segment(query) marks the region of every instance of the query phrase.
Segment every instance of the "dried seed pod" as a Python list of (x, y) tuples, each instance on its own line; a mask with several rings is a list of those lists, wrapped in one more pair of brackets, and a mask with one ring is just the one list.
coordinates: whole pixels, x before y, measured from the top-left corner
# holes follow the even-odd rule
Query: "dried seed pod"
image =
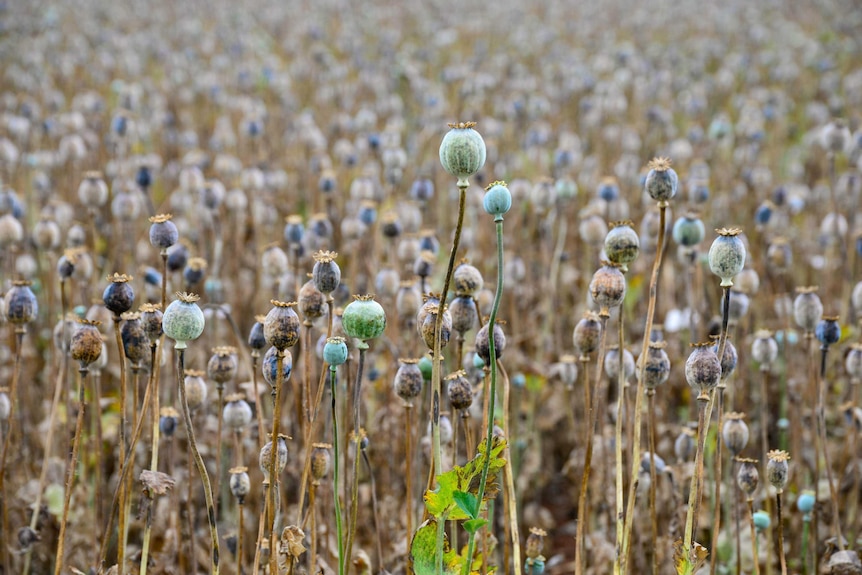
[(330, 467), (331, 459), (330, 449), (333, 447), (327, 443), (316, 443), (312, 444), (313, 450), (311, 456), (311, 472), (312, 480), (317, 484), (328, 475)]
[(84, 178), (78, 188), (77, 192), (79, 201), (86, 207), (90, 209), (95, 209), (104, 206), (108, 199), (108, 187), (103, 178), (101, 172), (95, 171), (89, 171), (84, 173)]
[(626, 290), (626, 285), (625, 276), (616, 264), (605, 262), (594, 274), (590, 283), (589, 288), (591, 297), (601, 308), (600, 315), (608, 313), (609, 308), (620, 306), (625, 296)]
[(163, 332), (162, 326), (163, 316), (158, 304), (151, 304), (147, 303), (140, 306), (141, 321), (144, 332), (151, 346), (155, 344), (160, 338)]
[(817, 293), (817, 287), (801, 287), (796, 290), (797, 295), (793, 303), (793, 311), (794, 319), (798, 326), (806, 332), (813, 334), (819, 321), (823, 314), (823, 305)]
[[(726, 381), (732, 375), (736, 368), (738, 361), (738, 354), (735, 347), (728, 337), (725, 341), (725, 347), (723, 356), (720, 360), (721, 366), (721, 381)], [(713, 350), (717, 356), (719, 344), (718, 338), (714, 338), (714, 343)]]
[[(569, 389), (573, 388), (576, 382), (578, 374), (577, 357), (570, 354), (565, 354), (561, 356), (557, 366), (559, 367), (558, 372), (560, 378), (564, 385)], [(609, 374), (608, 365), (606, 362), (606, 371), (607, 369)]]
[(299, 309), (306, 321), (311, 322), (326, 315), (326, 299), (323, 293), (317, 289), (316, 284), (313, 280), (308, 280), (300, 289), (298, 300), (298, 305)]
[(850, 345), (850, 349), (845, 359), (845, 368), (847, 372), (854, 380), (858, 380), (862, 379), (862, 344), (855, 343)]
[(862, 562), (859, 557), (858, 553), (854, 550), (835, 551), (830, 557), (827, 567), (827, 572), (833, 575), (862, 575)]
[(245, 401), (245, 394), (237, 393), (226, 396), (226, 402), (223, 411), (223, 419), (224, 423), (228, 428), (239, 431), (246, 427), (251, 421), (253, 417), (252, 407)]
[(649, 170), (645, 180), (645, 189), (652, 199), (658, 202), (666, 202), (674, 197), (677, 192), (679, 181), (678, 175), (671, 167), (670, 159), (658, 157), (651, 160), (647, 167)]
[(124, 274), (115, 274), (106, 278), (110, 282), (104, 291), (103, 296), (103, 300), (106, 308), (118, 317), (122, 314), (130, 310), (133, 304), (135, 296), (134, 291), (130, 284), (132, 277)]
[(751, 501), (759, 483), (759, 473), (757, 469), (757, 460), (737, 457), (736, 460), (740, 465), (737, 475), (737, 483), (740, 489), (745, 493), (748, 500)]
[[(622, 359), (622, 364), (624, 380), (628, 381), (635, 373), (635, 362), (633, 354), (627, 349), (623, 349), (622, 358), (621, 357), (618, 345), (611, 345), (608, 349), (605, 355), (604, 366), (605, 372), (611, 381), (617, 381), (620, 371), (620, 364)], [(669, 369), (669, 361), (668, 363), (668, 371)]]
[(413, 281), (405, 281), (400, 283), (400, 287), (396, 295), (396, 301), (395, 305), (397, 314), (400, 321), (405, 321), (413, 318), (418, 311), (422, 303), (421, 296)]
[(35, 246), (42, 251), (51, 251), (55, 250), (59, 247), (61, 239), (61, 233), (60, 228), (56, 221), (42, 217), (35, 225), (32, 234), (32, 239)]
[(173, 436), (179, 421), (179, 414), (173, 407), (164, 407), (160, 409), (159, 429), (161, 434), (167, 437), (171, 437)]
[(484, 287), (484, 280), (479, 270), (465, 261), (463, 261), (453, 270), (453, 286), (455, 293), (459, 296), (473, 296)]
[(183, 271), (183, 277), (188, 285), (196, 285), (204, 279), (208, 265), (206, 260), (200, 257), (191, 257), (188, 261)]
[(597, 350), (599, 344), (601, 333), (601, 325), (598, 315), (593, 312), (586, 312), (573, 331), (573, 342), (575, 347), (582, 357), (586, 357)]
[(255, 322), (250, 331), (248, 339), (248, 346), (252, 349), (252, 353), (259, 352), (265, 348), (267, 344), (263, 325), (266, 320), (265, 316), (261, 315), (255, 315)]
[(745, 448), (749, 440), (749, 429), (744, 420), (745, 414), (736, 412), (731, 412), (724, 415), (722, 427), (721, 431), (723, 440), (732, 457), (737, 457)]
[(234, 467), (229, 470), (230, 477), (229, 482), (230, 489), (233, 496), (236, 497), (240, 505), (244, 504), (244, 499), (250, 491), (250, 479), (247, 471), (247, 467)]
[(421, 393), (424, 379), (418, 364), (419, 364), (419, 359), (399, 359), (399, 367), (395, 375), (393, 384), (395, 392), (404, 402), (409, 403)]
[(471, 296), (456, 296), (449, 306), (448, 311), (452, 318), (452, 329), (463, 337), (464, 334), (469, 331), (475, 326), (478, 319), (478, 311), (475, 302)]
[(767, 473), (767, 478), (770, 484), (781, 494), (786, 486), (788, 481), (789, 471), (789, 466), (788, 462), (790, 458), (789, 454), (785, 451), (779, 450), (772, 450), (768, 452)]
[(171, 214), (160, 214), (149, 218), (151, 225), (149, 231), (149, 239), (152, 246), (164, 250), (176, 244), (179, 238), (179, 233), (177, 227), (171, 220)]
[(547, 534), (544, 530), (534, 527), (530, 529), (530, 533), (527, 539), (525, 547), (525, 554), (528, 559), (536, 559), (540, 557), (543, 550), (544, 538)]
[(737, 228), (721, 228), (716, 231), (718, 236), (711, 245), (708, 256), (709, 265), (712, 272), (720, 278), (722, 287), (733, 287), (733, 278), (743, 269), (746, 258), (746, 248), (739, 235), (742, 231)]
[[(644, 368), (644, 379), (643, 383), (646, 389), (653, 390), (664, 383), (669, 379), (671, 366), (669, 358), (665, 349), (667, 344), (663, 341), (651, 341), (648, 346), (646, 361)], [(640, 366), (641, 358), (638, 358), (638, 362)]]
[[(429, 308), (425, 314), (423, 321), (419, 329), (424, 342), (430, 351), (435, 349), (435, 332), (437, 317), (439, 310), (439, 303)], [(445, 348), (450, 340), (452, 328), (452, 317), (445, 305), (441, 322), (440, 341), (440, 349)]]
[[(276, 475), (280, 475), (286, 466), (289, 453), (287, 444), (288, 436), (279, 433), (277, 442), (276, 467)], [(263, 484), (270, 485), (270, 478), (269, 467), (272, 450), (272, 442), (270, 439), (263, 447), (260, 452), (259, 461), (259, 465), (264, 477)]]
[(339, 254), (328, 251), (319, 251), (313, 255), (315, 262), (312, 272), (312, 277), (314, 284), (319, 292), (328, 295), (332, 293), (339, 286), (341, 279), (341, 270), (335, 260)]
[[(752, 358), (760, 364), (761, 371), (769, 371), (777, 359), (778, 355), (778, 345), (771, 332), (767, 330), (760, 330), (755, 333), (755, 338), (752, 344), (751, 350)], [(862, 352), (859, 359), (862, 360)]]
[[(476, 335), (475, 342), (475, 350), (486, 366), (490, 366), (491, 361), (490, 354), (490, 348), (489, 325), (487, 321)], [(497, 321), (494, 326), (493, 333), (496, 359), (499, 360), (504, 352), (506, 344), (506, 337), (501, 326), (501, 322)]]
[(428, 278), (432, 273), (434, 264), (436, 260), (434, 253), (428, 250), (423, 250), (416, 259), (413, 266), (413, 274), (421, 278)]
[(150, 341), (145, 332), (140, 318), (140, 314), (135, 312), (127, 312), (122, 315), (123, 323), (121, 329), (121, 340), (123, 345), (124, 353), (126, 357), (132, 365), (140, 365), (149, 361), (149, 355)]
[(397, 270), (390, 268), (383, 268), (376, 273), (375, 280), (375, 288), (378, 294), (380, 294), (385, 298), (391, 298), (395, 296), (400, 286), (400, 277)]
[(685, 364), (685, 376), (688, 383), (698, 394), (698, 400), (706, 400), (710, 392), (718, 385), (721, 375), (721, 364), (711, 343), (693, 344), (693, 349)]
[(284, 302), (271, 300), (273, 307), (266, 316), (263, 323), (265, 337), (267, 344), (282, 351), (295, 345), (300, 339), (300, 320), (293, 308), (297, 302)]
[(30, 282), (24, 281), (14, 281), (13, 286), (5, 295), (3, 299), (5, 319), (9, 322), (18, 326), (22, 326), (31, 322), (38, 316), (38, 301), (30, 286)]
[(79, 324), (72, 335), (70, 346), (70, 354), (73, 359), (79, 362), (82, 369), (86, 369), (89, 365), (98, 360), (102, 352), (102, 348), (103, 344), (102, 335), (98, 328), (99, 322), (80, 319)]
[(473, 392), (471, 384), (466, 378), (466, 374), (464, 370), (460, 370), (448, 375), (445, 379), (447, 383), (447, 393), (450, 403), (454, 409), (459, 411), (467, 409), (472, 405), (473, 399)]
[(203, 405), (206, 401), (208, 394), (208, 387), (203, 377), (204, 373), (200, 371), (186, 369), (185, 374), (184, 383), (187, 402), (190, 410), (194, 411)]
[[(265, 354), (261, 366), (264, 379), (272, 388), (276, 385), (277, 377), (277, 356), (278, 350), (274, 347), (270, 347)], [(282, 382), (286, 383), (290, 378), (292, 370), (292, 355), (289, 350), (283, 350), (284, 354), (282, 368)]]
[(637, 233), (633, 228), (633, 223), (629, 221), (611, 222), (609, 231), (604, 240), (604, 250), (607, 257), (610, 262), (619, 265), (622, 272), (628, 271), (628, 265), (636, 260), (639, 254), (640, 246), (639, 237)]
[(674, 442), (674, 451), (677, 462), (689, 461), (692, 457), (695, 451), (695, 446), (694, 433), (691, 429), (683, 427)]
[(11, 401), (8, 394), (9, 393), (9, 389), (5, 387), (0, 387), (0, 422), (7, 422), (11, 413)]
[(737, 324), (744, 318), (748, 311), (750, 306), (750, 299), (746, 293), (739, 291), (731, 290), (731, 294), (728, 312), (728, 317), (729, 323)]

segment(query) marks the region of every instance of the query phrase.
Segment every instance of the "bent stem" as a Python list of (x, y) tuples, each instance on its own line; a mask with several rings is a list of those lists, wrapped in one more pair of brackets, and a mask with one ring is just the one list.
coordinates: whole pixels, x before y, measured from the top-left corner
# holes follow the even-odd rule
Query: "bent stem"
[(59, 534), (54, 575), (62, 573), (64, 565), (64, 558), (65, 536), (71, 497), (73, 487), (81, 434), (82, 434), (85, 407), (84, 392), (84, 381), (88, 372), (88, 368), (82, 365), (79, 369), (78, 386), (78, 411), (76, 422), (75, 434), (73, 440), (71, 456), (67, 467), (66, 482), (64, 494), (64, 502)]
[[(495, 324), (503, 290), (503, 215), (496, 215), (495, 220), (497, 247), (497, 277), (496, 290), (491, 312), (488, 322), (489, 326), (489, 340), (490, 386), (488, 397), (486, 440), (486, 455), (484, 461), (477, 494), (477, 504), (481, 507), (484, 498), (489, 470), (492, 449), (497, 376), (497, 358), (494, 333), (493, 329)], [(462, 575), (469, 575), (475, 546), (475, 539), (477, 531), (470, 533), (468, 542), (466, 559), (462, 571)], [(438, 540), (437, 573), (441, 573), (442, 565), (442, 538), (438, 527)], [(438, 313), (438, 321), (442, 315)], [(462, 206), (463, 202), (463, 188), (462, 190)], [(439, 342), (439, 337), (434, 341)], [(439, 412), (435, 415), (439, 418)], [(440, 401), (436, 395), (435, 399)]]
[(212, 489), (205, 464), (197, 447), (191, 415), (186, 396), (184, 381), (185, 377), (184, 370), (184, 348), (179, 348), (177, 352), (177, 372), (179, 392), (184, 422), (186, 427), (190, 448), (203, 484), (210, 530), (212, 550), (211, 571), (212, 575), (219, 575), (219, 544)]
[[(626, 573), (629, 551), (631, 547), (631, 543), (637, 486), (639, 482), (640, 450), (644, 388), (646, 362), (642, 361), (639, 367), (639, 373), (634, 410), (634, 424), (631, 461), (632, 467), (628, 495), (623, 541), (622, 564), (622, 572)], [(640, 357), (646, 359), (655, 313), (657, 294), (657, 285), (662, 265), (665, 239), (667, 201), (662, 201), (658, 203), (659, 213), (659, 229), (654, 262), (649, 285), (649, 300), (643, 338), (643, 343)]]
[[(436, 314), (434, 329), (434, 344), (432, 352), (432, 412), (431, 416), (432, 428), (432, 447), (434, 472), (438, 475), (444, 473), (440, 433), (440, 403), (442, 372), (442, 357), (441, 346), (443, 315), (442, 311)], [(448, 262), (447, 270), (440, 299), (440, 305), (442, 310), (446, 300), (453, 273), (456, 254), (459, 246), (465, 210), (466, 198), (466, 193), (469, 183), (465, 180), (459, 179), (457, 185), (459, 189), (459, 204), (458, 215), (452, 247)], [(443, 559), (443, 536), (438, 528), (435, 553), (435, 564), (436, 572), (441, 572)], [(495, 318), (497, 305), (495, 306), (491, 316)], [(499, 292), (495, 297), (495, 303), (498, 304)], [(491, 339), (493, 340), (493, 322), (492, 324)], [(500, 227), (503, 222), (500, 218)], [(493, 350), (493, 341), (490, 349)]]

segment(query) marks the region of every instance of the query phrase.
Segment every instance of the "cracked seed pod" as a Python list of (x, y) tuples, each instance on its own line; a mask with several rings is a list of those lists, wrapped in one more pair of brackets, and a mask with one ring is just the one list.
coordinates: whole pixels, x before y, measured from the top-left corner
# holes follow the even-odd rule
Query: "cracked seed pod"
[(298, 305), (299, 309), (306, 321), (311, 322), (322, 317), (326, 314), (326, 299), (323, 293), (317, 289), (316, 284), (313, 280), (309, 280), (300, 289), (298, 300)]
[(633, 223), (629, 221), (611, 222), (609, 231), (604, 239), (604, 251), (609, 261), (619, 266), (622, 272), (628, 272), (628, 265), (636, 260), (639, 254), (640, 246), (639, 237), (637, 233), (633, 228)]
[(721, 431), (723, 440), (732, 457), (737, 457), (746, 447), (750, 437), (749, 429), (744, 420), (745, 414), (737, 412), (731, 412), (724, 415), (722, 427)]
[(313, 450), (311, 456), (311, 476), (316, 485), (327, 476), (329, 472), (331, 459), (330, 449), (333, 447), (327, 443), (316, 443), (312, 444)]
[(484, 285), (484, 281), (482, 276), (478, 269), (463, 260), (453, 271), (453, 286), (455, 293), (459, 296), (473, 296), (482, 289)]
[(312, 279), (316, 287), (319, 292), (328, 295), (332, 293), (339, 286), (341, 279), (341, 270), (335, 260), (338, 255), (336, 252), (324, 251), (319, 251), (313, 255), (315, 262), (312, 272)]
[(226, 402), (223, 411), (223, 419), (224, 423), (227, 427), (236, 431), (240, 431), (244, 428), (249, 425), (253, 417), (252, 407), (245, 400), (244, 394), (238, 393), (226, 396)]
[(300, 339), (300, 319), (294, 309), (296, 302), (284, 302), (271, 300), (273, 307), (266, 316), (263, 323), (265, 337), (267, 344), (280, 350), (284, 350), (295, 345)]
[(652, 159), (647, 166), (649, 170), (645, 180), (645, 189), (652, 199), (658, 202), (666, 202), (671, 199), (676, 195), (678, 189), (679, 179), (677, 173), (671, 167), (671, 163), (669, 159), (660, 157)]
[(711, 245), (708, 255), (710, 270), (721, 279), (721, 287), (733, 287), (733, 278), (743, 269), (746, 258), (746, 251), (744, 243), (739, 236), (741, 230), (737, 228), (722, 228), (715, 231), (718, 235)]
[[(419, 330), (424, 342), (429, 350), (433, 350), (435, 343), (435, 331), (439, 305), (438, 304), (428, 309)], [(452, 327), (452, 317), (445, 305), (444, 308), (441, 325), (440, 338), (440, 348), (443, 349), (448, 345), (451, 335)]]
[(721, 375), (721, 364), (712, 346), (712, 342), (692, 344), (693, 349), (685, 364), (685, 377), (690, 387), (699, 393), (698, 400), (707, 399), (709, 394), (719, 383)]
[(742, 458), (737, 457), (736, 460), (740, 465), (737, 475), (737, 484), (742, 491), (746, 494), (747, 500), (751, 501), (756, 490), (759, 484), (759, 473), (757, 467), (758, 460), (754, 459)]
[[(491, 366), (490, 349), (489, 324), (487, 321), (476, 335), (475, 342), (475, 350), (477, 354), (484, 362), (485, 366)], [(502, 356), (506, 346), (506, 336), (501, 326), (502, 322), (498, 320), (494, 326), (493, 333), (496, 359), (499, 360)]]
[[(671, 366), (669, 358), (665, 349), (667, 344), (663, 341), (651, 341), (648, 345), (645, 368), (644, 366), (644, 385), (647, 390), (654, 390), (669, 379)], [(638, 362), (640, 366), (640, 357)]]
[(171, 220), (171, 214), (160, 214), (149, 218), (151, 225), (149, 231), (149, 239), (152, 246), (161, 249), (165, 254), (167, 249), (177, 243), (179, 236), (177, 227)]
[(230, 477), (229, 482), (230, 489), (233, 496), (236, 497), (240, 505), (243, 505), (244, 499), (250, 491), (250, 479), (247, 471), (247, 467), (234, 467), (229, 470)]
[(196, 303), (199, 298), (196, 294), (177, 293), (177, 299), (169, 304), (163, 315), (162, 326), (165, 335), (175, 341), (175, 349), (183, 349), (187, 347), (187, 342), (195, 340), (202, 334), (205, 324), (205, 318), (203, 312)]
[(814, 333), (818, 322), (823, 314), (823, 305), (817, 293), (818, 287), (801, 287), (796, 289), (797, 295), (793, 303), (793, 315), (795, 321), (800, 328), (807, 333)]
[(185, 376), (184, 380), (185, 394), (190, 411), (194, 411), (203, 405), (206, 401), (208, 394), (208, 387), (203, 377), (205, 373), (195, 370), (185, 370)]
[[(276, 386), (277, 376), (277, 356), (278, 350), (274, 347), (270, 347), (267, 351), (261, 363), (262, 371), (265, 381), (272, 387)], [(282, 382), (286, 383), (290, 378), (292, 370), (292, 355), (289, 350), (284, 350), (284, 355), (282, 369)]]
[(421, 392), (424, 380), (422, 373), (419, 367), (419, 359), (399, 359), (399, 367), (395, 375), (393, 384), (395, 392), (404, 402), (409, 403), (418, 396)]
[[(286, 466), (289, 453), (287, 444), (288, 436), (279, 433), (277, 444), (278, 444), (276, 458), (276, 476), (280, 475)], [(259, 465), (264, 477), (263, 482), (264, 485), (270, 485), (270, 480), (269, 467), (272, 450), (272, 442), (270, 439), (263, 447), (260, 452), (259, 461)]]
[(478, 319), (478, 311), (475, 302), (471, 296), (456, 296), (449, 306), (448, 311), (452, 318), (452, 329), (463, 337), (464, 334), (469, 331), (475, 326)]
[(789, 454), (785, 451), (779, 450), (772, 450), (768, 452), (767, 472), (767, 478), (770, 484), (781, 494), (787, 485), (789, 474), (789, 466), (788, 462), (790, 458)]
[[(752, 358), (759, 364), (762, 371), (769, 371), (777, 359), (778, 355), (778, 345), (771, 332), (767, 330), (760, 330), (755, 333), (755, 338), (752, 344), (751, 350)], [(859, 358), (862, 359), (862, 353)]]
[(573, 342), (581, 357), (586, 357), (597, 350), (599, 344), (601, 333), (601, 325), (598, 315), (593, 312), (587, 311), (575, 327), (573, 333)]
[(605, 262), (594, 274), (589, 286), (590, 294), (594, 302), (601, 307), (600, 315), (608, 313), (609, 308), (620, 306), (625, 296), (626, 290), (626, 283), (624, 275), (617, 265), (609, 262)]
[(446, 133), (440, 145), (439, 156), (441, 164), (448, 173), (458, 179), (459, 184), (466, 183), (467, 179), (478, 172), (484, 165), (486, 158), (486, 146), (482, 137), (474, 128), (476, 122), (463, 122), (449, 125), (450, 130)]
[(467, 409), (472, 405), (473, 399), (473, 392), (471, 384), (466, 378), (466, 373), (462, 369), (447, 376), (445, 380), (447, 383), (447, 393), (450, 403), (455, 410), (461, 411)]
[(101, 323), (87, 320), (79, 319), (78, 324), (73, 334), (70, 344), (70, 354), (73, 359), (79, 362), (82, 369), (86, 369), (91, 364), (98, 360), (102, 352), (103, 341), (101, 333), (98, 328)]

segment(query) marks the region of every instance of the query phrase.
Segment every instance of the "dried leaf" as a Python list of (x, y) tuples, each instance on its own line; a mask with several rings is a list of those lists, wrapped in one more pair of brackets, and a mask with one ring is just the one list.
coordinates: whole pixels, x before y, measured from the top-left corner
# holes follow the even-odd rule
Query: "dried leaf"
[(303, 544), (303, 540), (305, 535), (302, 529), (297, 526), (289, 526), (284, 528), (281, 537), (281, 541), (280, 552), (288, 554), (295, 558), (300, 557), (306, 550)]
[(165, 473), (149, 470), (143, 470), (140, 475), (139, 479), (144, 484), (144, 492), (153, 495), (164, 495), (174, 486), (175, 480)]

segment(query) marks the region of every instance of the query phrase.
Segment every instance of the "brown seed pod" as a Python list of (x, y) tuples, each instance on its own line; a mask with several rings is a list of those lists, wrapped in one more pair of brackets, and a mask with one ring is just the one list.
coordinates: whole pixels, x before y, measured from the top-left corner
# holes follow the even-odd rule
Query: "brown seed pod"
[(78, 319), (79, 324), (72, 335), (70, 346), (70, 351), (72, 359), (78, 361), (82, 369), (86, 369), (91, 364), (100, 358), (102, 350), (103, 342), (101, 333), (98, 328), (100, 322)]

